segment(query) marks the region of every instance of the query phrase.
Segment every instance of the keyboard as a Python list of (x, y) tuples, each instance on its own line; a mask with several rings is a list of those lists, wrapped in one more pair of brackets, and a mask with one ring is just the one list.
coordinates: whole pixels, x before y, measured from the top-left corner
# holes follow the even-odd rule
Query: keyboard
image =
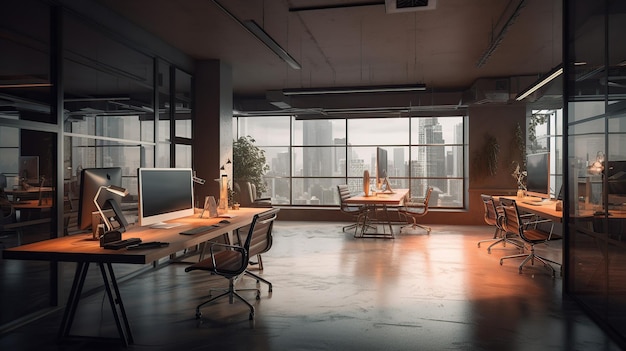
[(138, 250), (145, 249), (158, 248), (165, 247), (169, 246), (169, 242), (164, 242), (155, 241), (151, 242), (143, 242), (133, 245), (128, 246), (126, 250)]
[(126, 239), (120, 240), (104, 244), (103, 248), (107, 249), (118, 250), (129, 246), (138, 244), (142, 242), (143, 241), (139, 238), (130, 238)]
[(202, 226), (196, 227), (180, 232), (180, 234), (185, 235), (192, 235), (204, 233), (209, 231), (220, 226), (216, 225), (204, 225), (206, 226)]

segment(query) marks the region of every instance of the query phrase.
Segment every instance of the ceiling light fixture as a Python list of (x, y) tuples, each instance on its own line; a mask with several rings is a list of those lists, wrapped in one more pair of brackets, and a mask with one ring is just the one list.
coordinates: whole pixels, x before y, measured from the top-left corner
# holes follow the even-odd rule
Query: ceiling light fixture
[(0, 88), (29, 88), (46, 87), (50, 87), (53, 85), (49, 83), (25, 83), (23, 84), (0, 84)]
[(270, 36), (253, 20), (247, 20), (242, 22), (243, 26), (258, 39), (277, 55), (290, 66), (294, 69), (299, 70), (302, 68), (300, 64)]
[(561, 75), (563, 72), (563, 65), (559, 65), (554, 68), (544, 76), (530, 86), (530, 87), (518, 94), (516, 98), (517, 102), (522, 100), (542, 87)]
[(365, 93), (386, 93), (399, 92), (422, 91), (426, 90), (426, 86), (423, 84), (412, 84), (410, 85), (400, 85), (378, 86), (347, 87), (320, 88), (300, 89), (285, 89), (282, 91), (284, 96), (301, 95), (313, 95), (336, 94)]
[(260, 41), (294, 69), (299, 70), (303, 67), (284, 49), (271, 37), (253, 20), (241, 21), (232, 13), (216, 0), (212, 1), (221, 10), (239, 24), (245, 29), (256, 37)]

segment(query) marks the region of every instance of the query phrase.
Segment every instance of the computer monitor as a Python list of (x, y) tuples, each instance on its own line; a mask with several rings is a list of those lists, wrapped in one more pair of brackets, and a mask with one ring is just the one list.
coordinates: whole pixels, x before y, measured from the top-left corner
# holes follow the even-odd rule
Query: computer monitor
[(29, 184), (39, 185), (39, 156), (20, 156), (18, 169), (19, 173), (19, 178)]
[(377, 146), (376, 161), (376, 185), (378, 189), (381, 189), (387, 192), (392, 192), (391, 188), (388, 181), (388, 159), (387, 150)]
[[(99, 189), (103, 186), (122, 186), (122, 169), (119, 167), (111, 167), (107, 168), (87, 168), (82, 170), (80, 176), (79, 204), (78, 215), (78, 228), (85, 230), (91, 228), (95, 231), (92, 221), (96, 221), (95, 225), (99, 224), (101, 217), (94, 203), (94, 199)], [(102, 210), (113, 209), (115, 217), (121, 228), (116, 228), (123, 230), (127, 225), (120, 206), (123, 197), (108, 191), (101, 191), (98, 197), (98, 203)]]
[(549, 153), (545, 153), (531, 154), (527, 155), (526, 163), (527, 175), (527, 181), (526, 185), (527, 189), (527, 195), (545, 198), (550, 198), (549, 179)]
[(610, 205), (620, 204), (620, 205), (626, 202), (626, 161), (608, 161), (605, 170), (607, 181), (607, 185), (608, 201)]
[(170, 227), (173, 225), (162, 223), (165, 221), (193, 215), (194, 211), (193, 180), (193, 170), (185, 168), (138, 168), (138, 194), (139, 198), (138, 215), (138, 221), (141, 226), (166, 227)]

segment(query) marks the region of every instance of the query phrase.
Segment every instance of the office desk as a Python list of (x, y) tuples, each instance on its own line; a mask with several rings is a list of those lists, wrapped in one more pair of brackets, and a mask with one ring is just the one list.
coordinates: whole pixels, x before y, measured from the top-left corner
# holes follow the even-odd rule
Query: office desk
[[(395, 207), (403, 205), (404, 202), (409, 193), (409, 189), (394, 189), (394, 193), (378, 193), (375, 195), (367, 196), (361, 195), (350, 197), (344, 201), (349, 204), (364, 205), (368, 207), (368, 211), (366, 213), (362, 227), (361, 235), (357, 236), (355, 231), (355, 237), (374, 237), (393, 238), (393, 230), (388, 210), (389, 207)], [(381, 209), (387, 221), (385, 221), (389, 228), (390, 232), (389, 234), (384, 233), (366, 233), (367, 224), (369, 212), (378, 210), (376, 209)]]
[(90, 263), (96, 263), (99, 267), (104, 285), (120, 337), (125, 346), (134, 342), (129, 324), (112, 267), (112, 263), (146, 264), (174, 254), (185, 249), (202, 243), (250, 224), (254, 215), (269, 210), (265, 208), (243, 208), (228, 213), (236, 217), (227, 219), (231, 222), (222, 225), (208, 232), (194, 235), (180, 235), (180, 231), (203, 225), (217, 224), (222, 218), (200, 218), (196, 215), (167, 222), (182, 223), (177, 227), (166, 229), (153, 229), (146, 227), (131, 227), (121, 235), (123, 239), (134, 237), (140, 238), (145, 242), (153, 241), (170, 242), (168, 247), (138, 250), (109, 250), (101, 248), (98, 241), (91, 240), (92, 234), (80, 234), (62, 237), (7, 249), (3, 251), (3, 259), (35, 260), (73, 262), (77, 263), (74, 279), (59, 331), (59, 337), (63, 338), (69, 336), (75, 313), (77, 309), (86, 275)]
[(519, 209), (529, 213), (535, 214), (543, 218), (548, 219), (554, 222), (561, 223), (562, 221), (563, 215), (562, 211), (556, 211), (556, 201), (545, 201), (537, 202), (537, 205), (531, 205), (523, 201), (532, 202), (531, 201), (516, 197), (517, 196), (494, 196), (494, 199), (505, 198), (510, 199), (515, 201)]

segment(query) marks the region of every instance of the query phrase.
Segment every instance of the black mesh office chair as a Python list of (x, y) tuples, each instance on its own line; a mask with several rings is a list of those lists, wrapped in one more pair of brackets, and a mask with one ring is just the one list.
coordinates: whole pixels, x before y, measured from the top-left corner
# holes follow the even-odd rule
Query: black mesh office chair
[(227, 295), (231, 304), (234, 302), (234, 298), (237, 298), (246, 304), (250, 310), (249, 318), (251, 321), (254, 317), (254, 307), (238, 293), (238, 291), (251, 290), (256, 292), (256, 300), (260, 299), (260, 291), (258, 288), (250, 289), (236, 289), (235, 284), (236, 280), (246, 273), (250, 255), (253, 255), (265, 249), (267, 245), (266, 241), (273, 228), (273, 223), (277, 216), (278, 209), (270, 209), (270, 210), (254, 216), (247, 235), (243, 245), (231, 245), (219, 243), (210, 243), (210, 257), (205, 259), (186, 268), (185, 271), (190, 272), (196, 270), (200, 270), (224, 277), (229, 280), (229, 286), (227, 291), (200, 304), (196, 308), (196, 318), (200, 319), (201, 315), (200, 308), (205, 305)]

